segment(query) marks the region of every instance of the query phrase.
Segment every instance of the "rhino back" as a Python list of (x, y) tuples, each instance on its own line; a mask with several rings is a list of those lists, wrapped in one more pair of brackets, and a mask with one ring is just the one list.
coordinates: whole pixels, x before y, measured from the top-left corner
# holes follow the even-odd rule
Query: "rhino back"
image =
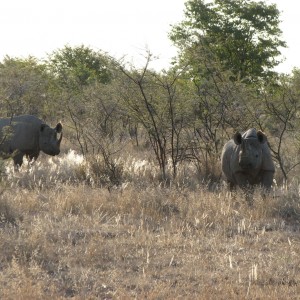
[[(0, 118), (0, 128), (1, 132), (0, 134), (2, 142), (0, 146), (0, 150), (5, 153), (10, 153), (17, 149), (21, 151), (30, 151), (38, 149), (38, 142), (40, 125), (43, 123), (40, 119), (30, 115), (24, 115), (20, 116), (17, 116), (13, 118)], [(10, 129), (8, 134), (5, 129), (3, 129), (7, 126), (11, 126), (11, 131)]]
[(36, 117), (32, 115), (21, 115), (19, 116), (15, 116), (12, 118), (0, 118), (0, 129), (1, 129), (5, 126), (9, 125), (13, 123), (29, 123), (38, 127), (45, 122)]

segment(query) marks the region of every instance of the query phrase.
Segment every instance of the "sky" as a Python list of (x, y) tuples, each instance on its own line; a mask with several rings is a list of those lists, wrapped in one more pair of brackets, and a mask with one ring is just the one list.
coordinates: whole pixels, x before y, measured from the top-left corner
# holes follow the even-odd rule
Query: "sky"
[[(66, 45), (74, 47), (82, 45), (89, 47), (97, 51), (103, 51), (118, 59), (122, 58), (139, 68), (145, 64), (145, 57), (148, 51), (158, 58), (154, 60), (150, 66), (155, 69), (159, 70), (168, 68), (172, 57), (176, 55), (177, 50), (172, 44), (168, 37), (171, 26), (183, 20), (184, 14), (184, 0), (53, 0), (5, 0), (0, 2), (0, 61), (6, 56), (24, 58), (31, 56), (41, 59), (45, 58), (54, 51), (62, 48)], [(290, 73), (294, 67), (300, 68), (300, 39), (298, 35), (300, 28), (300, 20), (299, 13), (300, 3), (296, 0), (265, 0), (268, 4), (275, 3), (281, 13), (281, 23), (280, 27), (283, 32), (282, 38), (287, 42), (288, 48), (281, 50), (286, 61), (276, 68), (278, 72)]]

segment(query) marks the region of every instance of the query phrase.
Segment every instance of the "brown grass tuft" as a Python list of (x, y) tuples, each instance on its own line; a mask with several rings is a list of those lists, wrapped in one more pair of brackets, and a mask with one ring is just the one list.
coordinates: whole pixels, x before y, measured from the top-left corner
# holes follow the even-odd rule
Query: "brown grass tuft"
[(89, 167), (77, 157), (77, 162), (68, 162), (69, 156), (51, 161), (47, 158), (31, 168), (24, 167), (18, 174), (8, 171), (0, 197), (0, 299), (7, 299), (126, 299), (276, 299), (296, 299), (299, 294), (300, 275), (299, 262), (300, 243), (299, 236), (300, 227), (299, 186), (295, 181), (287, 187), (275, 187), (272, 194), (263, 199), (258, 189), (254, 195), (254, 207), (249, 207), (240, 191), (234, 197), (217, 183), (213, 189), (211, 184), (201, 184), (194, 176), (193, 167), (185, 165), (179, 172), (179, 178), (166, 188), (154, 180), (158, 169), (146, 160), (137, 162), (130, 158), (122, 162), (123, 169), (122, 182), (116, 185), (94, 184), (80, 177), (82, 173), (89, 174)]

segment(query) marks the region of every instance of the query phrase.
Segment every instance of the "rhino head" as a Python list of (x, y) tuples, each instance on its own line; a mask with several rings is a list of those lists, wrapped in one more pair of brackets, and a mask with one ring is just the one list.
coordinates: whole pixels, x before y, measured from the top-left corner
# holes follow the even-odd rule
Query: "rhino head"
[[(58, 123), (55, 128), (52, 128), (45, 124), (40, 125), (39, 138), (39, 148), (46, 154), (54, 156), (59, 154), (60, 152), (60, 145), (62, 138), (62, 124)], [(60, 136), (58, 140), (57, 135), (58, 134), (59, 134), (60, 132)]]
[(260, 168), (262, 164), (263, 156), (262, 144), (266, 143), (267, 139), (264, 133), (260, 131), (255, 132), (257, 130), (253, 129), (247, 133), (243, 136), (238, 131), (233, 137), (235, 144), (240, 146), (239, 149), (238, 162), (240, 167), (244, 170), (252, 170)]

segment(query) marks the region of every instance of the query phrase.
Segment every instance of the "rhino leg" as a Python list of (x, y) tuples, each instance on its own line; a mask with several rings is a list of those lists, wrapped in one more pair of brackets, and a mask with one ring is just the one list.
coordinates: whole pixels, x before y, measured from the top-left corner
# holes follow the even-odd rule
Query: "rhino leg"
[(234, 177), (237, 184), (240, 188), (245, 189), (249, 186), (249, 183), (248, 176), (243, 173), (239, 172), (240, 173), (236, 173)]
[(227, 183), (227, 188), (228, 188), (230, 192), (232, 192), (236, 189), (236, 185), (231, 181), (228, 180)]
[(251, 185), (248, 179), (248, 175), (246, 175), (242, 173), (236, 173), (235, 179), (237, 183), (237, 184), (243, 191), (245, 195), (245, 198), (249, 205), (250, 206), (254, 205), (253, 204), (253, 200), (254, 188), (252, 184)]
[(17, 151), (13, 156), (14, 166), (15, 164), (15, 169), (18, 169), (19, 166), (20, 168), (23, 162), (23, 158), (24, 154), (21, 152)]
[(30, 163), (36, 161), (37, 157), (38, 159), (39, 153), (35, 154), (26, 154), (26, 157), (29, 162)]
[(264, 189), (268, 191), (270, 190), (273, 182), (274, 171), (263, 171), (262, 176), (262, 180), (261, 184)]

